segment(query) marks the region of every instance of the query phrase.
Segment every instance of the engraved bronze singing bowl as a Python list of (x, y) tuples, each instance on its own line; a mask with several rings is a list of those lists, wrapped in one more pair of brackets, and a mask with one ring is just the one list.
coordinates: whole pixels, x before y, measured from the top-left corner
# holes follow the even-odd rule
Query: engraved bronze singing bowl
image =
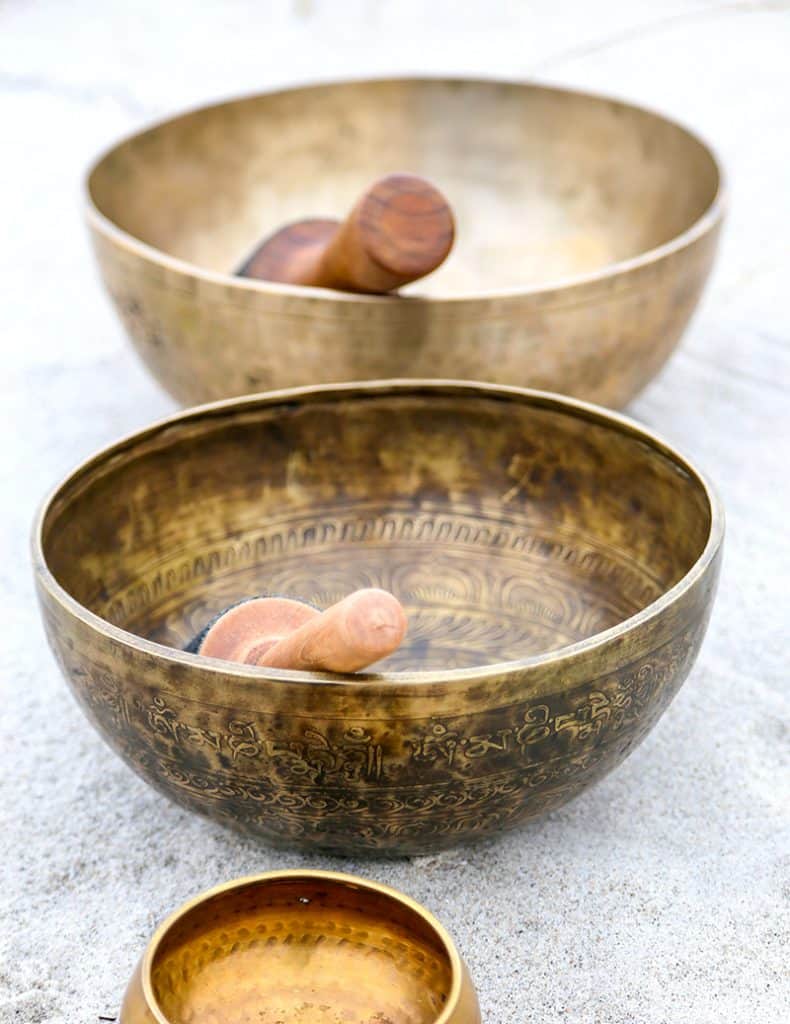
[(448, 934), (434, 917), (406, 896), (387, 887), (333, 871), (278, 871), (242, 879), (217, 887), (188, 902), (163, 923), (152, 938), (129, 986), (121, 1011), (120, 1024), (354, 1024), (481, 1024), (478, 1004), (469, 974)]
[[(568, 800), (620, 762), (658, 719), (690, 670), (705, 632), (716, 581), (724, 525), (718, 502), (696, 470), (659, 438), (613, 413), (548, 394), (485, 385), (406, 381), (300, 389), (221, 403), (183, 413), (104, 450), (71, 475), (44, 507), (35, 536), (35, 566), (48, 637), (74, 693), (103, 736), (140, 775), (184, 806), (273, 841), (356, 852), (426, 852), (511, 826)], [(323, 608), (363, 585), (391, 590), (408, 611), (409, 629), (402, 647), (376, 674), (337, 676), (245, 666), (186, 654), (181, 649), (216, 613), (240, 597), (268, 592), (311, 601)]]
[[(723, 211), (721, 173), (713, 153), (689, 131), (653, 113), (614, 100), (537, 85), (475, 80), (402, 79), (316, 86), (271, 93), (204, 108), (160, 124), (121, 143), (99, 160), (88, 177), (88, 219), (103, 279), (141, 356), (156, 378), (180, 400), (190, 403), (296, 385), (396, 377), (469, 379), (543, 388), (619, 408), (654, 376), (673, 350), (698, 300), (712, 262)], [(288, 222), (311, 216), (345, 216), (358, 195), (378, 176), (399, 169), (424, 175), (444, 191), (456, 212), (456, 242), (450, 257), (435, 274), (404, 289), (410, 301), (234, 278), (229, 273), (257, 242)]]

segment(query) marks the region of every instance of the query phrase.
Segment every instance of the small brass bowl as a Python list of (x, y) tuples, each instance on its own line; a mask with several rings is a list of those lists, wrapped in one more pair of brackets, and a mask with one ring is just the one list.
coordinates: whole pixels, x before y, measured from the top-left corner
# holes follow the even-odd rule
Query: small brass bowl
[(236, 880), (203, 893), (177, 910), (156, 930), (127, 990), (119, 1024), (283, 1024), (473, 1024), (480, 1024), (480, 1012), (470, 976), (450, 937), (434, 917), (408, 897), (385, 886), (351, 876), (325, 871), (279, 871)]
[[(694, 134), (656, 114), (610, 99), (531, 84), (485, 80), (407, 78), (314, 86), (270, 93), (203, 108), (157, 125), (118, 144), (98, 161), (87, 178), (88, 220), (103, 278), (139, 354), (160, 383), (188, 404), (276, 388), (330, 382), (398, 377), (471, 379), (557, 391), (616, 408), (625, 404), (655, 375), (678, 343), (712, 265), (723, 208), (722, 173), (712, 152)], [(253, 245), (287, 222), (310, 216), (344, 215), (372, 180), (392, 170), (409, 170), (432, 179), (452, 201), (457, 220), (456, 247), (438, 272), (404, 290), (412, 301), (245, 280), (229, 276)]]
[[(721, 507), (698, 472), (666, 444), (634, 423), (607, 411), (543, 393), (459, 383), (383, 382), (286, 391), (202, 407), (164, 421), (94, 456), (61, 485), (42, 510), (34, 541), (37, 579), (49, 641), (77, 698), (107, 741), (148, 781), (183, 805), (274, 841), (348, 851), (420, 853), (500, 830), (567, 801), (620, 762), (662, 714), (694, 662), (711, 609), (723, 530)], [(376, 673), (345, 677), (244, 666), (184, 653), (182, 648), (214, 615), (240, 597), (268, 592), (308, 600), (323, 608), (360, 586), (382, 586), (400, 598), (410, 619), (406, 642)]]

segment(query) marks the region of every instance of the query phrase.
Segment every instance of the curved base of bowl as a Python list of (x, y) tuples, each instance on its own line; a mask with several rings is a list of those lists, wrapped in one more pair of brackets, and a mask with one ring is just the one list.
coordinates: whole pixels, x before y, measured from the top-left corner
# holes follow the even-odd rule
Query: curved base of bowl
[[(665, 711), (694, 664), (707, 626), (717, 575), (716, 564), (692, 594), (683, 615), (687, 622), (673, 636), (642, 637), (639, 652), (624, 649), (619, 667), (610, 662), (593, 681), (584, 680), (576, 687), (459, 715), (453, 699), (435, 701), (423, 719), (415, 710), (408, 720), (350, 717), (339, 726), (336, 721), (321, 722), (313, 711), (305, 728), (305, 708), (291, 707), (292, 713), (248, 712), (242, 721), (213, 704), (181, 699), (158, 680), (135, 677), (119, 689), (105, 666), (87, 659), (88, 638), (72, 635), (73, 643), (62, 645), (63, 633), (50, 614), (45, 614), (50, 642), (82, 708), (108, 743), (140, 777), (177, 804), (229, 828), (281, 848), (316, 850), (357, 857), (424, 855), (499, 834), (564, 805), (618, 766), (643, 739)], [(71, 662), (75, 648), (80, 652), (80, 668)], [(393, 785), (384, 775), (402, 779)]]
[(122, 247), (94, 227), (93, 241), (104, 282), (137, 353), (156, 380), (180, 402), (189, 405), (294, 386), (396, 378), (472, 380), (551, 391), (614, 408), (624, 407), (655, 377), (674, 351), (697, 305), (714, 260), (719, 234), (719, 223), (694, 241), (656, 260), (595, 281), (519, 295), (441, 303), (389, 299), (366, 306), (329, 299), (321, 291), (274, 294), (209, 280), (196, 289), (188, 271), (163, 266), (155, 276), (146, 271), (146, 257)]

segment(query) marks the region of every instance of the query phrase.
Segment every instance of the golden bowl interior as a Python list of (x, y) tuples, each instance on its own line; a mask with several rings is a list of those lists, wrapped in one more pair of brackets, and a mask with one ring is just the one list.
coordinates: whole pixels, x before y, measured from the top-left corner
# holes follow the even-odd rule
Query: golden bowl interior
[(367, 1024), (435, 1024), (460, 985), (457, 955), (427, 914), (392, 892), (369, 887), (345, 878), (290, 873), (283, 877), (248, 881), (201, 900), (175, 919), (149, 953), (147, 972), (155, 1006), (170, 1024)]
[(413, 384), (304, 391), (207, 408), (159, 425), (86, 464), (56, 496), (43, 523), (45, 561), (61, 586), (83, 606), (120, 628), (164, 645), (181, 648), (218, 612), (245, 595), (280, 594), (326, 606), (360, 586), (380, 586), (392, 591), (405, 605), (410, 627), (403, 648), (379, 667), (394, 671), (466, 669), (552, 652), (616, 626), (657, 600), (689, 571), (704, 549), (711, 531), (711, 509), (704, 483), (677, 456), (629, 422), (590, 407), (544, 396), (468, 386)]
[(709, 149), (683, 128), (645, 110), (598, 97), (528, 84), (478, 81), (409, 79), (325, 85), (257, 96), (201, 109), (161, 124), (122, 143), (97, 164), (89, 179), (89, 194), (98, 211), (121, 230), (165, 254), (220, 274), (229, 274), (257, 242), (287, 222), (307, 216), (344, 216), (370, 181), (389, 171), (406, 170), (431, 178), (452, 201), (457, 221), (457, 241), (451, 256), (435, 274), (405, 290), (438, 297), (537, 287), (592, 273), (653, 250), (690, 229), (716, 201), (720, 174)]

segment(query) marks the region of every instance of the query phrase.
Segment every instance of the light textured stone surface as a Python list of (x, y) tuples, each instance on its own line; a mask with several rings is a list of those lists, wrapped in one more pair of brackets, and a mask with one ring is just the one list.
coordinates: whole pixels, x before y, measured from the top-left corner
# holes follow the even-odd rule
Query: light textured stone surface
[[(403, 888), (435, 911), (454, 933), (473, 970), (487, 1024), (784, 1024), (790, 1017), (788, 976), (790, 856), (788, 769), (789, 416), (790, 366), (790, 171), (790, 9), (785, 2), (480, 2), (395, 0), (163, 3), (147, 0), (133, 4), (8, 0), (0, 6), (2, 412), (2, 641), (0, 1021), (4, 1024), (91, 1024), (115, 1013), (128, 975), (156, 920), (192, 893), (237, 874), (308, 863), (361, 872)], [(575, 803), (505, 838), (432, 858), (371, 863), (277, 853), (187, 814), (155, 795), (106, 749), (70, 698), (42, 638), (28, 564), (27, 537), (33, 510), (46, 490), (90, 451), (174, 408), (136, 363), (97, 281), (80, 219), (80, 172), (96, 150), (155, 116), (215, 97), (308, 79), (423, 70), (527, 76), (617, 94), (666, 111), (696, 127), (715, 143), (730, 170), (731, 214), (715, 276), (681, 350), (630, 411), (677, 443), (715, 479), (727, 505), (729, 536), (718, 605), (699, 664), (661, 723), (621, 769)]]

